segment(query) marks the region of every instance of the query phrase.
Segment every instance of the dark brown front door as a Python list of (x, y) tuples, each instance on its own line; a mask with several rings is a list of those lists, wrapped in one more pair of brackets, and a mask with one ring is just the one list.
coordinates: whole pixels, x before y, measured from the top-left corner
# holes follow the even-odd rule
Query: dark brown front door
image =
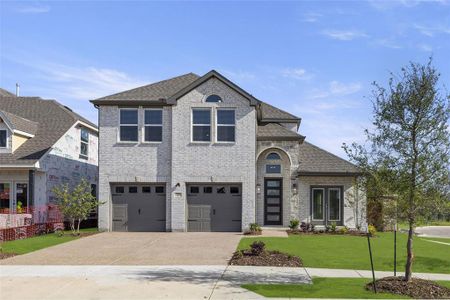
[(282, 179), (265, 179), (264, 192), (264, 221), (265, 225), (282, 225)]

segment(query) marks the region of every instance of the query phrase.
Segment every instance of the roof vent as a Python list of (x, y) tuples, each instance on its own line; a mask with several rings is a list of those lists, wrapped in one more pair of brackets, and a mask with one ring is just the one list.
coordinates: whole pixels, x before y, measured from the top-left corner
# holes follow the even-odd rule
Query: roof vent
[(73, 112), (73, 110), (67, 106), (64, 105), (64, 109), (65, 108), (71, 112)]
[(16, 84), (16, 97), (19, 97), (20, 95), (20, 86), (17, 82)]

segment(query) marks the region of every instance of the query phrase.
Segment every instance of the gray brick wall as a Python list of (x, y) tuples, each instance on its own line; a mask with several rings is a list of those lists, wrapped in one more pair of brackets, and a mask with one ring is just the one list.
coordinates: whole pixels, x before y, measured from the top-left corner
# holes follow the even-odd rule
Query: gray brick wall
[[(173, 132), (172, 143), (173, 147), (172, 182), (172, 187), (179, 186), (173, 190), (172, 216), (172, 229), (178, 231), (186, 231), (186, 183), (195, 182), (227, 182), (242, 183), (243, 213), (242, 219), (243, 229), (247, 228), (248, 224), (255, 221), (255, 179), (256, 135), (256, 117), (255, 108), (250, 106), (248, 100), (218, 80), (213, 78), (204, 83), (179, 99), (177, 105), (173, 107)], [(213, 124), (215, 116), (214, 109), (218, 107), (232, 107), (236, 109), (236, 144), (224, 144), (214, 143), (200, 144), (191, 142), (191, 111), (192, 107), (210, 107), (213, 111)], [(204, 103), (205, 98), (211, 94), (216, 94), (223, 98), (223, 103)], [(212, 138), (216, 137), (214, 125), (212, 131)]]

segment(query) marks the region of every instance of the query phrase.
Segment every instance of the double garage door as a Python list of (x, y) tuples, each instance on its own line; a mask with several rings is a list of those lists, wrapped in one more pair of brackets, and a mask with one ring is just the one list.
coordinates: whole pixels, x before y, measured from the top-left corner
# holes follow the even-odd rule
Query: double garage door
[(242, 192), (240, 184), (189, 184), (187, 188), (188, 220), (188, 231), (241, 231), (242, 207)]
[(166, 195), (165, 184), (116, 184), (111, 186), (112, 194), (112, 207), (113, 231), (166, 231)]

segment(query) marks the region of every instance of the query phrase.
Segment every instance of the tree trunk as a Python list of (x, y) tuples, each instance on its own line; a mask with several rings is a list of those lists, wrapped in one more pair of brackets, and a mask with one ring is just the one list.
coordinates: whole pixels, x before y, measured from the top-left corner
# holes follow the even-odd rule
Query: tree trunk
[(75, 235), (75, 220), (73, 217), (70, 224), (71, 230), (73, 235)]
[(81, 234), (80, 233), (80, 225), (81, 221), (82, 220), (78, 219), (77, 230), (77, 235)]
[(406, 281), (410, 281), (412, 277), (412, 264), (414, 256), (413, 251), (413, 233), (414, 235), (413, 228), (413, 223), (410, 219), (409, 223), (409, 227), (407, 245), (407, 257), (405, 269), (405, 279)]

